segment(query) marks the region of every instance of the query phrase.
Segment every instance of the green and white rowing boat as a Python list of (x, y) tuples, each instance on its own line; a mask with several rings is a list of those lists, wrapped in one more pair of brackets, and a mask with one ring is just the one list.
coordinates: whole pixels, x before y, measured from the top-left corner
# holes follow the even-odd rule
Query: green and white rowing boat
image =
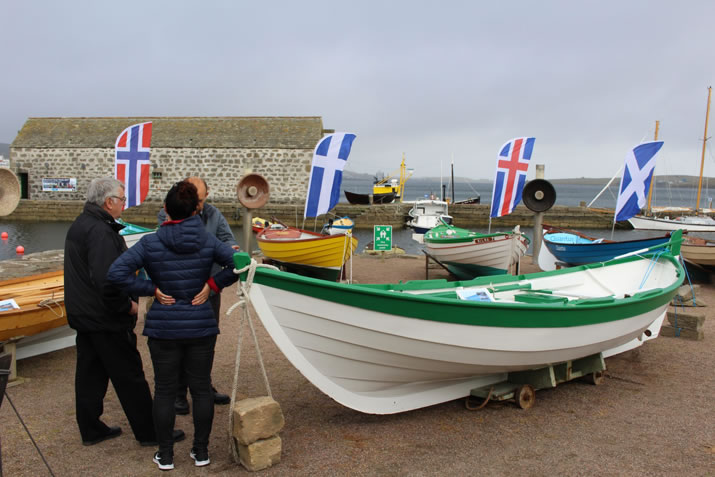
[(529, 243), (528, 237), (520, 232), (518, 225), (512, 232), (504, 233), (482, 234), (443, 223), (427, 232), (424, 237), (424, 244), (429, 254), (444, 264), (453, 275), (460, 279), (470, 279), (478, 276), (506, 274), (512, 267), (516, 269), (522, 256), (526, 253)]
[(434, 280), (385, 285), (341, 284), (309, 278), (260, 266), (246, 254), (235, 254), (235, 263), (249, 298), (268, 333), (291, 363), (321, 391), (345, 406), (365, 413), (386, 414), (411, 410), (467, 396), (470, 390), (505, 380), (508, 372), (541, 368), (548, 365), (639, 345), (652, 324), (661, 320), (685, 273), (677, 258), (682, 234), (676, 231), (665, 252), (647, 251), (602, 263), (519, 276), (500, 275), (459, 282)]

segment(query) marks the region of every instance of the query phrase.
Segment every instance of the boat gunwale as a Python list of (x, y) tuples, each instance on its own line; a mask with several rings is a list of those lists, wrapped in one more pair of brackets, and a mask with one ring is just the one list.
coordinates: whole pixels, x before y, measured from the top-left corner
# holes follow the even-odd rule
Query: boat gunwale
[[(675, 267), (675, 278), (670, 285), (606, 302), (601, 301), (577, 300), (561, 304), (543, 303), (481, 302), (416, 294), (394, 292), (424, 289), (424, 281), (409, 282), (395, 285), (352, 285), (324, 281), (264, 268), (257, 268), (254, 281), (259, 284), (291, 292), (362, 309), (398, 314), (405, 317), (450, 323), (480, 326), (504, 327), (544, 328), (591, 325), (626, 319), (639, 313), (645, 308), (653, 309), (668, 304), (683, 281), (684, 272), (679, 261), (669, 253), (659, 255)], [(433, 290), (452, 290), (460, 287), (485, 287), (510, 282), (518, 282), (547, 276), (564, 275), (607, 266), (605, 262), (600, 262), (548, 272), (540, 272), (515, 276), (503, 275), (480, 277), (470, 280), (455, 282), (443, 280), (430, 280)], [(611, 265), (653, 258), (656, 252), (638, 256), (631, 256), (609, 261)], [(471, 310), (500, 311), (500, 316), (495, 318), (488, 316), (463, 316)], [(449, 309), (456, 311), (455, 316), (449, 313)]]

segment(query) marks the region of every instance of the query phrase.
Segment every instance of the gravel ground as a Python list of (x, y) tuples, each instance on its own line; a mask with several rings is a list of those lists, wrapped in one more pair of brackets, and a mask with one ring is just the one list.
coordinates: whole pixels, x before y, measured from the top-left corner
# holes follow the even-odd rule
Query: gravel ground
[[(279, 352), (256, 319), (256, 326), (274, 398), (280, 403), (287, 423), (280, 434), (283, 444), (281, 463), (260, 473), (267, 476), (377, 475), (381, 476), (470, 475), (715, 475), (715, 405), (707, 403), (715, 388), (713, 368), (715, 320), (711, 315), (705, 324), (705, 341), (660, 337), (638, 349), (607, 359), (608, 373), (604, 384), (596, 386), (576, 381), (538, 392), (533, 409), (521, 410), (512, 403), (491, 403), (481, 411), (468, 411), (460, 400), (396, 415), (378, 416), (361, 414), (337, 404), (302, 377)], [(17, 374), (27, 380), (7, 391), (56, 476), (76, 475), (137, 476), (160, 474), (151, 460), (155, 449), (140, 447), (134, 439), (111, 385), (105, 404), (105, 423), (122, 426), (124, 435), (91, 447), (82, 447), (74, 416), (74, 347), (20, 361)], [(250, 473), (231, 460), (228, 448), (228, 406), (217, 406), (210, 448), (211, 466), (196, 469), (189, 455), (193, 425), (190, 416), (177, 416), (177, 427), (187, 431), (187, 439), (175, 445), (175, 475), (241, 475)], [(5, 476), (41, 476), (49, 473), (6, 399), (0, 407), (2, 466)], [(361, 255), (354, 262), (353, 276), (360, 282), (386, 282), (424, 278), (424, 260), (407, 258), (380, 259)], [(231, 392), (240, 315), (222, 318), (213, 375), (215, 385), (221, 392)], [(238, 388), (241, 398), (266, 394), (252, 341), (244, 339)], [(145, 338), (139, 340), (149, 384), (154, 380)], [(700, 296), (715, 307), (715, 285), (704, 286)], [(224, 291), (224, 312), (235, 300), (235, 286)], [(524, 271), (535, 270), (528, 262)]]

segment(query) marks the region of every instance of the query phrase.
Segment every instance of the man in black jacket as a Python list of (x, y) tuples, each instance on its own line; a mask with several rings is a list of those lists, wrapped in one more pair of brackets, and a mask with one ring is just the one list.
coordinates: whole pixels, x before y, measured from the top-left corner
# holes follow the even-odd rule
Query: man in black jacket
[[(76, 345), (77, 359), (75, 381), (76, 405), (76, 417), (84, 445), (92, 445), (122, 434), (119, 426), (108, 426), (100, 420), (103, 410), (103, 402), (110, 379), (136, 438), (142, 445), (153, 446), (157, 443), (153, 422), (151, 393), (145, 377), (134, 330), (138, 308), (136, 298), (131, 297), (110, 286), (105, 286), (105, 277), (112, 262), (127, 249), (124, 239), (118, 232), (124, 227), (116, 221), (121, 215), (126, 200), (124, 184), (115, 179), (107, 177), (93, 180), (88, 187), (87, 198), (83, 211), (69, 228), (65, 244), (64, 269), (65, 303), (70, 327), (77, 331)], [(181, 440), (184, 436), (183, 432), (175, 430), (174, 439)]]

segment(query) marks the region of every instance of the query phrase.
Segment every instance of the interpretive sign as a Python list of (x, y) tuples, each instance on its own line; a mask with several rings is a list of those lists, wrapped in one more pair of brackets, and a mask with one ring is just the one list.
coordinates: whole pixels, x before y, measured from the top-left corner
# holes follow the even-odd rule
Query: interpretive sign
[(42, 191), (58, 191), (75, 192), (77, 189), (77, 182), (76, 178), (42, 178)]

